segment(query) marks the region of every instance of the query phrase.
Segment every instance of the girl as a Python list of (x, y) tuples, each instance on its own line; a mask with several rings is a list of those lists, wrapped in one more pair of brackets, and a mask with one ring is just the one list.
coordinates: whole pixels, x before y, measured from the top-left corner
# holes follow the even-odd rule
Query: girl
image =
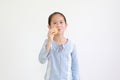
[(76, 51), (76, 47), (74, 43), (70, 40), (64, 36), (64, 33), (67, 27), (67, 22), (65, 17), (62, 13), (58, 12), (55, 12), (51, 14), (48, 19), (48, 27), (49, 29), (48, 34), (48, 38), (45, 40), (43, 45), (39, 54), (39, 59), (40, 63), (44, 64), (48, 59), (48, 61), (47, 68), (45, 76), (45, 80), (80, 80), (79, 75), (79, 70), (77, 55)]

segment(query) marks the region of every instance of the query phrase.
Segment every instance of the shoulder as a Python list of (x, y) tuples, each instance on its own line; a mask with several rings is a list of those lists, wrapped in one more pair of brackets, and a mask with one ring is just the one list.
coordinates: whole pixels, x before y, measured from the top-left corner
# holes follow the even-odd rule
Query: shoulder
[(43, 40), (43, 45), (45, 45), (47, 43), (48, 39), (47, 38)]
[(68, 39), (69, 41), (69, 46), (68, 44), (69, 49), (71, 52), (71, 54), (77, 53), (76, 42), (70, 39)]
[(75, 48), (76, 50), (76, 45), (75, 41), (74, 41), (70, 39), (68, 39), (68, 47), (73, 51)]
[(70, 39), (68, 39), (70, 45), (72, 46), (76, 46), (76, 45), (75, 41), (74, 41)]

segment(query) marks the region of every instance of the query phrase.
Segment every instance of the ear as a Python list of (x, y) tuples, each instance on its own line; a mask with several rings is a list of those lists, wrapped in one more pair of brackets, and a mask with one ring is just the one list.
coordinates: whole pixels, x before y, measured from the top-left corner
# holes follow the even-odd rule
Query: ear
[(51, 27), (52, 26), (48, 25), (48, 28), (51, 29)]
[(66, 22), (66, 29), (68, 25)]

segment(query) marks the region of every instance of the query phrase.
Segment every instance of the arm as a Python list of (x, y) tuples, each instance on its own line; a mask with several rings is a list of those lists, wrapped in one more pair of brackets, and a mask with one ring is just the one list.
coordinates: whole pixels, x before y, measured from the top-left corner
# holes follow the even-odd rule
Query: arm
[[(46, 39), (43, 44), (39, 54), (39, 59), (40, 63), (44, 64), (48, 58), (50, 53), (50, 46), (51, 42), (50, 44), (47, 39)], [(47, 48), (49, 45), (49, 49)]]
[(49, 25), (48, 27), (49, 29), (48, 33), (47, 37), (48, 35), (48, 39), (46, 39), (43, 45), (39, 55), (39, 59), (40, 63), (44, 64), (48, 58), (48, 57), (50, 53), (51, 48), (52, 44), (51, 46), (52, 43), (55, 31), (53, 27), (52, 29)]
[(54, 29), (50, 28), (50, 26), (48, 26), (49, 30), (48, 33), (47, 37), (48, 35), (48, 39), (46, 39), (43, 45), (39, 55), (39, 59), (40, 63), (44, 64), (48, 58), (48, 57), (50, 53), (51, 48), (52, 44), (51, 46), (53, 40), (54, 34)]
[(74, 44), (73, 50), (71, 55), (72, 57), (72, 67), (71, 65), (72, 73), (72, 80), (80, 80), (79, 73), (79, 67), (77, 55), (76, 46)]

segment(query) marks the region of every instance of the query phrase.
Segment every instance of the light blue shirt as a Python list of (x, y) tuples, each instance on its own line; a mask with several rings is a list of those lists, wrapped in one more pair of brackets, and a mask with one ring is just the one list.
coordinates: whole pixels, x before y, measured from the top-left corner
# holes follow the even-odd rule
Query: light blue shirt
[(47, 39), (46, 39), (43, 44), (39, 54), (39, 59), (40, 63), (44, 64), (48, 59), (48, 61), (47, 68), (45, 76), (45, 80), (80, 80), (79, 73), (79, 68), (77, 55), (76, 48), (75, 44), (70, 40), (68, 39), (67, 43), (61, 45), (57, 44), (54, 40), (52, 43), (51, 48), (49, 52), (47, 52), (46, 47), (45, 48), (47, 41)]

